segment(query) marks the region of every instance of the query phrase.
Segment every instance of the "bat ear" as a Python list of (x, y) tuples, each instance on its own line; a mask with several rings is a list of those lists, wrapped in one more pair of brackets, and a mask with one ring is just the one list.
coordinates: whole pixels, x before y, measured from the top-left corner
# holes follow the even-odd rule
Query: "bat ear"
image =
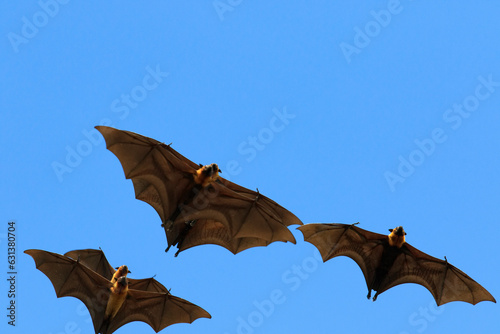
[(389, 229), (389, 232), (392, 232), (393, 230), (394, 229)]

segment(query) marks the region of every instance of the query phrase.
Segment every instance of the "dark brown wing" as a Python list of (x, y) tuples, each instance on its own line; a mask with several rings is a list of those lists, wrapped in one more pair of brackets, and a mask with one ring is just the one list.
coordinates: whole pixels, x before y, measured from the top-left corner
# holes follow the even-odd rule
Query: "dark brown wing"
[(291, 231), (286, 227), (290, 224), (302, 224), (297, 218), (284, 221), (288, 216), (283, 211), (290, 213), (271, 200), (264, 196), (255, 192), (253, 196), (246, 193), (238, 193), (224, 186), (222, 183), (217, 182), (202, 190), (194, 199), (192, 203), (184, 207), (174, 225), (183, 228), (184, 222), (192, 220), (214, 220), (220, 223), (228, 229), (227, 233), (234, 238), (244, 238), (246, 237), (262, 239), (270, 243), (276, 241), (289, 241), (295, 243), (295, 239)]
[(383, 235), (364, 230), (353, 225), (339, 224), (307, 224), (297, 228), (304, 234), (304, 240), (312, 244), (317, 247), (321, 254), (324, 262), (338, 256), (346, 256), (354, 260), (359, 266), (363, 272), (368, 289), (371, 290), (371, 286), (375, 276), (377, 267), (379, 266), (384, 248), (383, 241), (388, 237)]
[(402, 252), (396, 259), (390, 271), (382, 282), (378, 291), (379, 294), (397, 285), (405, 283), (414, 283), (419, 284), (427, 288), (431, 292), (438, 306), (453, 301), (464, 301), (475, 305), (479, 302), (484, 301), (489, 301), (496, 302), (494, 298), (488, 291), (462, 271), (450, 264), (445, 260), (438, 259), (420, 251), (407, 243), (402, 246)]
[[(295, 243), (295, 239), (286, 226), (302, 223), (296, 216), (267, 197), (219, 177), (218, 181), (200, 190), (189, 204), (184, 205), (172, 226), (166, 226), (166, 234), (169, 246), (177, 243), (180, 235), (185, 228), (185, 223), (191, 220), (198, 220), (198, 228), (204, 228), (204, 221), (216, 221), (221, 224), (218, 229), (227, 228), (222, 234), (235, 238), (250, 238), (243, 241), (247, 249), (254, 245), (263, 246), (275, 241), (289, 241)], [(167, 222), (182, 202), (195, 187), (193, 176), (199, 166), (181, 155), (170, 147), (150, 138), (137, 134), (108, 127), (98, 126), (97, 128), (105, 138), (108, 147), (119, 159), (123, 167), (126, 178), (132, 179), (137, 197), (153, 206), (161, 218), (163, 223)], [(244, 249), (223, 241), (210, 232), (206, 242), (200, 238), (201, 234), (196, 236), (194, 241), (185, 240), (185, 244), (197, 245), (213, 243), (226, 247), (234, 253)], [(186, 236), (189, 240), (191, 231)], [(255, 242), (256, 238), (263, 241)]]
[(121, 309), (109, 323), (108, 332), (111, 333), (120, 327), (130, 322), (139, 321), (147, 323), (157, 332), (170, 325), (177, 323), (190, 323), (199, 318), (211, 318), (210, 314), (203, 309), (183, 299), (164, 293), (158, 293), (129, 289), (128, 296)]
[[(94, 249), (85, 249), (81, 250), (76, 250), (65, 253), (64, 255), (80, 261), (83, 264), (109, 280), (111, 280), (116, 270), (108, 262), (103, 251)], [(128, 278), (129, 288), (137, 290), (168, 293), (168, 290), (163, 285), (153, 278), (141, 279), (134, 279)]]
[(250, 237), (234, 238), (231, 234), (226, 226), (219, 222), (214, 220), (204, 219), (199, 219), (190, 230), (183, 242), (179, 246), (179, 252), (198, 245), (207, 244), (213, 244), (222, 246), (235, 254), (252, 247), (267, 246), (270, 242), (262, 239)]
[(41, 250), (31, 249), (24, 252), (34, 258), (36, 264), (36, 268), (43, 272), (50, 280), (54, 288), (58, 298), (68, 296), (77, 298), (85, 304), (91, 315), (96, 334), (103, 323), (104, 315), (112, 284), (108, 280), (77, 261), (61, 255)]
[[(240, 213), (245, 216), (239, 223), (240, 226), (236, 237), (256, 237), (270, 241), (274, 239), (281, 241), (290, 241), (295, 243), (295, 240), (289, 229), (282, 226), (299, 225), (304, 224), (292, 213), (274, 201), (258, 192), (240, 186), (223, 178), (219, 178), (220, 184), (236, 193), (245, 197), (252, 202), (247, 202), (247, 209), (250, 214), (256, 215), (253, 221), (261, 223), (261, 230), (268, 230), (268, 236), (258, 235), (254, 233), (255, 225), (246, 214)], [(281, 236), (277, 235), (281, 232)]]
[(131, 179), (134, 186), (136, 198), (150, 204), (157, 212), (164, 223), (175, 210), (186, 191), (192, 188), (195, 184), (192, 176), (199, 166), (183, 157), (169, 146), (147, 137), (132, 132), (119, 130), (104, 126), (95, 126), (105, 139), (107, 148), (117, 156), (120, 161), (127, 179)]
[(130, 289), (145, 291), (154, 292), (169, 293), (168, 289), (155, 279), (152, 277), (153, 278), (141, 279), (133, 279), (129, 278), (128, 281), (128, 285)]
[(79, 260), (80, 262), (107, 279), (111, 280), (115, 270), (109, 263), (106, 258), (102, 250), (90, 249), (84, 249), (80, 250), (76, 250), (70, 251), (64, 254), (64, 255), (69, 257), (75, 260)]

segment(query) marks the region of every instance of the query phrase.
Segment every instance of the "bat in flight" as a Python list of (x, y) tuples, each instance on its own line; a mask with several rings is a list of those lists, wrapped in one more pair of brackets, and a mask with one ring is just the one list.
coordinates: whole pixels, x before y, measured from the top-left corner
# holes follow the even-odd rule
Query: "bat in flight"
[(377, 291), (372, 300), (376, 301), (379, 294), (397, 285), (405, 283), (414, 283), (422, 285), (430, 291), (438, 306), (453, 301), (462, 301), (474, 304), (483, 301), (489, 301), (496, 302), (493, 296), (483, 287), (459, 269), (448, 263), (447, 259), (443, 260), (431, 256), (422, 252), (405, 242), (405, 232), (402, 226), (390, 230), (389, 236), (375, 233), (356, 227), (357, 223), (352, 225), (340, 224), (308, 224), (297, 228), (304, 234), (304, 240), (316, 246), (321, 254), (324, 262), (338, 256), (347, 256), (354, 260), (360, 267), (364, 275), (368, 289), (368, 300), (371, 296), (371, 290)]
[[(99, 250), (93, 249), (83, 249), (81, 250), (74, 250), (66, 253), (63, 255), (78, 261), (97, 273), (114, 283), (115, 283), (118, 278), (122, 276), (126, 276), (130, 272), (127, 266), (121, 266), (115, 269), (109, 263), (105, 256), (104, 252), (100, 249)], [(128, 278), (128, 285), (129, 289), (157, 292), (168, 293), (170, 291), (153, 277), (150, 278), (142, 279), (136, 279)]]
[[(32, 249), (24, 251), (35, 260), (36, 268), (43, 272), (50, 280), (58, 298), (68, 296), (77, 298), (83, 302), (89, 311), (94, 325), (95, 333), (110, 334), (129, 322), (140, 321), (147, 323), (157, 332), (170, 325), (177, 323), (191, 323), (200, 317), (211, 318), (210, 314), (201, 308), (185, 300), (166, 293), (130, 289), (127, 276), (120, 276), (113, 282), (97, 273), (79, 261), (62, 255), (41, 250)], [(121, 266), (122, 270), (129, 271)]]
[(287, 226), (302, 223), (295, 215), (264, 195), (240, 186), (219, 176), (218, 164), (198, 165), (186, 158), (170, 147), (156, 140), (131, 132), (104, 126), (95, 126), (105, 139), (107, 148), (117, 156), (122, 165), (126, 178), (132, 180), (136, 198), (150, 204), (158, 213), (162, 221), (162, 226), (165, 230), (168, 246), (167, 251), (172, 246), (177, 246), (176, 256), (182, 251), (195, 246), (205, 244), (215, 244), (226, 248), (235, 254), (251, 247), (266, 246), (275, 241), (290, 242), (295, 243), (295, 238)]

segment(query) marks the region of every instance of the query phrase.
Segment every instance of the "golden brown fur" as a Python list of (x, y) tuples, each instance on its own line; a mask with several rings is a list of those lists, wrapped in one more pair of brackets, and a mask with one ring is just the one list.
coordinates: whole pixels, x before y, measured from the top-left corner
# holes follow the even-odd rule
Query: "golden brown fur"
[(388, 236), (389, 245), (397, 247), (397, 248), (401, 248), (405, 242), (405, 234), (404, 230), (401, 226), (390, 230), (391, 233)]
[(110, 289), (111, 293), (106, 307), (105, 315), (105, 319), (110, 319), (114, 317), (118, 312), (122, 306), (127, 296), (128, 288), (127, 278), (123, 276), (118, 279)]
[(211, 183), (217, 180), (218, 176), (219, 169), (217, 164), (213, 164), (204, 166), (199, 168), (196, 172), (194, 179), (195, 182), (203, 187), (205, 187)]
[(112, 279), (111, 280), (112, 283), (115, 283), (118, 279), (119, 278), (123, 276), (126, 277), (129, 272), (128, 267), (125, 265), (123, 265), (119, 267), (113, 275)]

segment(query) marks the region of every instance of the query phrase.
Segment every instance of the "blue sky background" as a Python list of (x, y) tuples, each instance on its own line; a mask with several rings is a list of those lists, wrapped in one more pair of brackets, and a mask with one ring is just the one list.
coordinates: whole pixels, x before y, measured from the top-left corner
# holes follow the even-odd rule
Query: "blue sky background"
[[(154, 208), (134, 198), (132, 182), (125, 179), (120, 163), (92, 129), (103, 122), (166, 142), (197, 164), (219, 163), (224, 177), (265, 194), (296, 214), (304, 222), (361, 222), (360, 227), (380, 233), (401, 224), (407, 229), (407, 242), (436, 257), (445, 257), (500, 299), (498, 276), (499, 197), (500, 85), (499, 3), (492, 1), (450, 3), (426, 1), (296, 1), (284, 4), (267, 1), (204, 1), (94, 2), (45, 0), (1, 3), (0, 8), (1, 87), (0, 92), (2, 157), (0, 241), (3, 254), (0, 302), (6, 315), (7, 300), (7, 221), (16, 220), (17, 262), (16, 328), (10, 327), (4, 314), (0, 328), (6, 333), (90, 333), (93, 329), (82, 303), (74, 298), (57, 299), (49, 280), (35, 268), (33, 260), (21, 251), (34, 247), (60, 253), (75, 249), (102, 247), (113, 266), (128, 264), (135, 279), (154, 276), (175, 294), (205, 308), (214, 318), (168, 327), (164, 333), (332, 333), (361, 332), (406, 334), (423, 333), (498, 333), (499, 304), (484, 302), (474, 306), (459, 301), (437, 308), (430, 293), (421, 286), (406, 284), (383, 293), (376, 302), (366, 300), (366, 287), (360, 268), (349, 258), (339, 258), (320, 264), (318, 251), (292, 226), (297, 245), (278, 243), (233, 255), (222, 247), (207, 245), (185, 251), (176, 258), (163, 252), (167, 241)], [(154, 333), (145, 323), (131, 323), (116, 333)]]

